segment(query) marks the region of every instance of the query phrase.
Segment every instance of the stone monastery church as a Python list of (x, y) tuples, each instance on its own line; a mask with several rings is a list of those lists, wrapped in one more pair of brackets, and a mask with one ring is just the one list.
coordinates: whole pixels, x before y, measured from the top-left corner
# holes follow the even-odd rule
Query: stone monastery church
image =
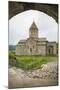
[(44, 38), (39, 38), (38, 35), (38, 29), (35, 23), (36, 22), (33, 22), (29, 30), (29, 38), (28, 38), (25, 40), (20, 40), (16, 46), (16, 55), (57, 55), (57, 43), (55, 42), (50, 42), (46, 40), (48, 39)]

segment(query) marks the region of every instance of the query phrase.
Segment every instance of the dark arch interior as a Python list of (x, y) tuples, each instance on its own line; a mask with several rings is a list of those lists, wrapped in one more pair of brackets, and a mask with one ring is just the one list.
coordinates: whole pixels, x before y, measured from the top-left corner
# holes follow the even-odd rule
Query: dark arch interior
[(17, 14), (18, 14), (24, 11), (31, 10), (31, 9), (34, 10), (42, 11), (43, 12), (55, 19), (55, 20), (58, 24), (58, 4), (49, 4), (35, 3), (31, 3), (23, 2), (9, 1), (8, 5), (9, 3), (9, 19), (10, 19)]

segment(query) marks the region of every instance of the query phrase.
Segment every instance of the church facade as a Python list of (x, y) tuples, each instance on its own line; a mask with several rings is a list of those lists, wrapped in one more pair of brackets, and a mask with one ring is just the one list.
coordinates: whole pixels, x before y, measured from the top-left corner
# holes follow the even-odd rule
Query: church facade
[(16, 46), (16, 55), (45, 55), (43, 56), (48, 55), (57, 55), (57, 51), (58, 51), (57, 47), (57, 43), (55, 42), (50, 42), (46, 40), (48, 39), (44, 38), (39, 38), (38, 35), (38, 29), (35, 23), (36, 22), (33, 22), (29, 30), (29, 38), (28, 38), (25, 40), (20, 40)]

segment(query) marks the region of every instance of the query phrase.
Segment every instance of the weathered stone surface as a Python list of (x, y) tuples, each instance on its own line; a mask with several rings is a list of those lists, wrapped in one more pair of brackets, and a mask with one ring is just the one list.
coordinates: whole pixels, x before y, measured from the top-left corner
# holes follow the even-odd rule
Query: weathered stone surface
[(9, 70), (9, 88), (23, 87), (27, 87), (30, 86), (28, 87), (33, 86), (43, 86), (54, 85), (58, 85), (58, 64), (55, 60), (54, 62), (51, 62), (44, 65), (42, 69), (32, 70), (26, 71), (16, 68), (14, 68), (10, 67)]
[(57, 23), (58, 21), (58, 5), (56, 4), (47, 4), (37, 3), (33, 3), (21, 2), (17, 2), (9, 1), (9, 19), (16, 15), (17, 14), (27, 10), (32, 10), (30, 9), (35, 10), (41, 11), (49, 15), (50, 16), (52, 16), (56, 21)]
[(43, 56), (48, 55), (57, 55), (57, 43), (55, 42), (47, 42), (47, 39), (45, 38), (39, 38), (38, 35), (38, 29), (35, 23), (36, 22), (33, 22), (29, 30), (29, 38), (28, 38), (25, 40), (20, 40), (16, 46), (16, 55), (45, 55)]

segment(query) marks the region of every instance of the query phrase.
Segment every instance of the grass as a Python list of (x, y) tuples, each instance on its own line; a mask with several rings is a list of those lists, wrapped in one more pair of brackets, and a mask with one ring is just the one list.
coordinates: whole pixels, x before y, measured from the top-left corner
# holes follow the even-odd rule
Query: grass
[(36, 55), (32, 56), (16, 56), (15, 53), (11, 52), (9, 52), (9, 64), (16, 67), (20, 68), (24, 70), (32, 70), (42, 68), (42, 65), (52, 61), (55, 60), (57, 60), (57, 57), (55, 56), (39, 56), (41, 55), (35, 56)]

